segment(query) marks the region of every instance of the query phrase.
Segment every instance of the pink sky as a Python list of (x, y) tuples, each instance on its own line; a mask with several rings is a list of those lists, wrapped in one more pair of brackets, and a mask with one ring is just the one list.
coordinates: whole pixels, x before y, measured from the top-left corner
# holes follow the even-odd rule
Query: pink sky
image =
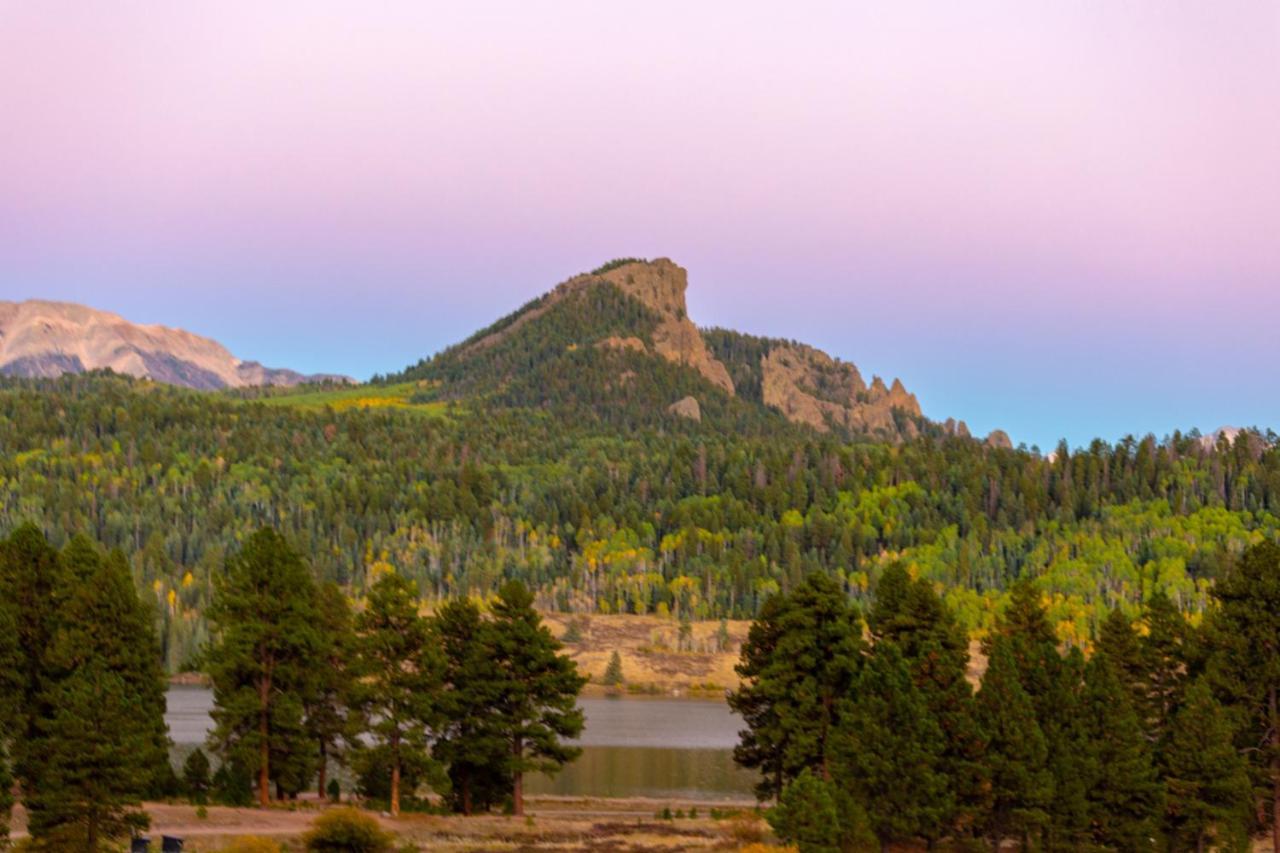
[(414, 2), (0, 3), (0, 298), (64, 297), (213, 335), (240, 353), (297, 367), (364, 374), (395, 369), (456, 339), (573, 273), (617, 254), (668, 255), (691, 268), (690, 310), (696, 321), (809, 340), (878, 373), (901, 376), (934, 417), (953, 415), (1036, 442), (1237, 422), (1280, 426), (1275, 364), (1280, 348), (1280, 3), (1268, 2), (897, 2), (812, 4), (531, 2), (440, 4)]

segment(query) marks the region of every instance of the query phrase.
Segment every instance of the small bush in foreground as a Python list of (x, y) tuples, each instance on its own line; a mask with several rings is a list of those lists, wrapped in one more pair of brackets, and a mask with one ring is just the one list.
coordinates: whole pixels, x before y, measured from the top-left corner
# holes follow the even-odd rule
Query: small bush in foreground
[(313, 822), (312, 827), (303, 837), (305, 849), (314, 853), (390, 853), (394, 849), (392, 836), (382, 830), (375, 819), (352, 808), (337, 808), (326, 811)]
[(277, 841), (258, 836), (244, 836), (233, 840), (230, 844), (221, 849), (221, 853), (282, 853), (282, 847)]

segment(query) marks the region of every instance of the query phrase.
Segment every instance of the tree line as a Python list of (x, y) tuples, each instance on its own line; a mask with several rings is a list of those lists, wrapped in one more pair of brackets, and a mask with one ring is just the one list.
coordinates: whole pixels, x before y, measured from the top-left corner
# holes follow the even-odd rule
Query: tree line
[(575, 700), (585, 681), (533, 609), (534, 598), (518, 580), (505, 584), (484, 608), (469, 599), (453, 600), (426, 616), (415, 585), (386, 564), (377, 570), (359, 607), (334, 583), (318, 583), (300, 553), (277, 531), (266, 527), (249, 536), (217, 576), (211, 609), (212, 639), (200, 661), (214, 689), (214, 727), (206, 744), (217, 760), (216, 772), (202, 749), (190, 754), (180, 781), (169, 762), (171, 745), (164, 719), (166, 685), (150, 607), (136, 593), (127, 560), (119, 550), (107, 552), (82, 535), (58, 551), (34, 525), (22, 525), (0, 545), (0, 827), (6, 840), (12, 790), (19, 791), (35, 849), (96, 851), (147, 826), (142, 799), (183, 794), (243, 805), (295, 797), (313, 783), (323, 796), (336, 793), (325, 772), (334, 763), (352, 768), (359, 793), (398, 814), (406, 801), (421, 807), (428, 789), (440, 792), (448, 806), (465, 814), (507, 805), (517, 814), (523, 813), (523, 775), (535, 771), (553, 772), (580, 752), (563, 741), (580, 733), (584, 721)]
[[(1212, 579), (1247, 546), (1280, 530), (1280, 452), (1266, 436), (1248, 433), (1210, 445), (1193, 433), (1057, 449), (1051, 457), (928, 432), (899, 446), (818, 435), (777, 421), (749, 430), (725, 429), (706, 402), (704, 423), (644, 421), (642, 401), (613, 401), (607, 419), (559, 415), (556, 409), (470, 399), (439, 418), (389, 410), (308, 410), (287, 406), (288, 395), (262, 400), (188, 392), (111, 376), (87, 375), (40, 381), (0, 380), (0, 513), (0, 531), (31, 518), (61, 548), (77, 533), (124, 552), (143, 595), (154, 601), (166, 669), (187, 669), (208, 641), (213, 579), (238, 544), (263, 524), (282, 530), (321, 578), (363, 594), (375, 564), (392, 561), (429, 602), (493, 594), (508, 578), (522, 579), (544, 609), (571, 612), (666, 613), (681, 619), (753, 618), (770, 595), (793, 590), (808, 573), (828, 573), (865, 606), (884, 566), (901, 560), (944, 586), (947, 603), (968, 630), (988, 630), (1015, 577), (1035, 576), (1053, 597), (1050, 620), (1089, 644), (1112, 607), (1136, 616), (1140, 602), (1159, 590), (1192, 615), (1205, 608)], [(646, 378), (658, 382), (681, 367), (664, 363)]]
[(1041, 593), (1031, 581), (1019, 581), (982, 646), (987, 665), (976, 687), (970, 679), (969, 641), (931, 583), (895, 565), (882, 574), (865, 617), (836, 584), (821, 574), (812, 575), (791, 593), (768, 600), (744, 645), (738, 670), (743, 682), (729, 702), (748, 724), (734, 753), (738, 762), (761, 773), (757, 793), (778, 803), (769, 816), (779, 834), (805, 851), (866, 849), (913, 841), (964, 849), (976, 844), (1050, 850), (1248, 850), (1250, 835), (1269, 827), (1280, 842), (1280, 711), (1280, 546), (1266, 541), (1252, 547), (1218, 579), (1204, 623), (1194, 628), (1166, 596), (1152, 595), (1135, 622), (1116, 609), (1106, 619), (1091, 657), (1062, 644), (1048, 621)]

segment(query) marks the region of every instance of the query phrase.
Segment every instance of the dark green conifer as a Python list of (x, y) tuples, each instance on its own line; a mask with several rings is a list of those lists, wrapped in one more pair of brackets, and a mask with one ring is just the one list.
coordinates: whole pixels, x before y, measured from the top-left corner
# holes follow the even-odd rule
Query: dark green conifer
[(1082, 747), (1089, 749), (1090, 767), (1087, 790), (1091, 834), (1094, 842), (1105, 849), (1128, 851), (1154, 849), (1158, 823), (1164, 804), (1164, 792), (1155, 768), (1150, 745), (1144, 736), (1130, 693), (1117, 668), (1106, 654), (1098, 653), (1086, 668), (1083, 707), (1088, 736)]
[(1053, 779), (1048, 768), (1048, 745), (1037, 721), (1035, 707), (1022, 686), (1012, 643), (1005, 637), (990, 645), (989, 664), (976, 698), (976, 715), (987, 745), (984, 759), (986, 776), (990, 785), (990, 803), (980, 827), (996, 850), (1005, 839), (1014, 838), (1024, 840), (1048, 824), (1047, 808), (1053, 795)]
[(777, 806), (765, 814), (768, 822), (781, 840), (795, 845), (801, 853), (837, 853), (841, 850), (842, 832), (835, 800), (830, 784), (806, 768), (784, 790)]
[(444, 657), (444, 727), (433, 746), (433, 755), (449, 769), (449, 804), (456, 811), (469, 815), (478, 810), (487, 810), (500, 803), (511, 794), (511, 757), (497, 708), (503, 697), (504, 675), (496, 658), (492, 626), (483, 619), (477, 606), (468, 599), (455, 599), (442, 607), (435, 620)]
[(211, 785), (211, 767), (208, 757), (202, 749), (198, 747), (184, 760), (182, 780), (186, 795), (195, 803), (200, 804), (206, 803)]
[(152, 768), (146, 758), (154, 747), (150, 727), (137, 724), (153, 713), (146, 700), (122, 673), (114, 672), (101, 660), (93, 659), (45, 685), (44, 692), (52, 714), (38, 723), (42, 763), (34, 787), (24, 791), (24, 803), (28, 810), (30, 832), (38, 849), (53, 851), (73, 850), (94, 853), (103, 848), (114, 849), (114, 842), (148, 825), (148, 818), (139, 806)]
[(13, 804), (12, 790), (14, 782), (11, 759), (21, 728), (24, 657), (18, 645), (17, 622), (11, 602), (0, 587), (0, 849), (4, 849), (8, 842), (10, 816)]
[(357, 765), (384, 767), (389, 771), (389, 811), (398, 817), (401, 806), (401, 778), (421, 778), (431, 774), (433, 762), (430, 756), (430, 739), (440, 727), (440, 694), (443, 678), (443, 660), (432, 625), (419, 613), (416, 585), (390, 570), (375, 580), (363, 611), (356, 618), (355, 662), (354, 673), (359, 680), (358, 696), (364, 730), (371, 742), (359, 749)]
[(320, 584), (317, 590), (317, 605), (320, 621), (320, 657), (323, 663), (314, 674), (314, 679), (305, 701), (306, 729), (317, 745), (317, 792), (320, 797), (327, 796), (327, 775), (329, 762), (345, 763), (345, 746), (356, 739), (351, 712), (355, 684), (351, 670), (354, 634), (351, 607), (346, 595), (334, 582)]
[(767, 605), (759, 621), (747, 638), (737, 670), (742, 678), (740, 688), (729, 696), (730, 706), (744, 717), (749, 727), (734, 755), (741, 763), (767, 772), (757, 790), (762, 796), (776, 795), (786, 783), (806, 767), (821, 773), (825, 781), (830, 779), (828, 740), (838, 721), (840, 699), (849, 696), (855, 683), (862, 647), (861, 620), (842, 588), (822, 573), (808, 575), (792, 594)]
[(1103, 621), (1099, 631), (1096, 652), (1106, 656), (1130, 696), (1135, 709), (1141, 709), (1145, 704), (1147, 692), (1148, 668), (1143, 649), (1133, 624), (1117, 606), (1111, 610)]
[(1249, 808), (1252, 793), (1246, 763), (1233, 744), (1234, 734), (1226, 712), (1213, 696), (1206, 681), (1197, 679), (1187, 690), (1182, 704), (1171, 723), (1168, 741), (1164, 751), (1167, 792), (1166, 825), (1173, 848), (1203, 851), (1210, 842), (1220, 849), (1246, 848)]
[(533, 607), (533, 596), (520, 581), (510, 581), (502, 586), (492, 609), (492, 646), (502, 674), (501, 699), (497, 709), (511, 758), (513, 814), (523, 815), (523, 774), (531, 771), (552, 773), (581, 753), (579, 748), (566, 745), (561, 739), (576, 737), (582, 730), (584, 719), (576, 704), (577, 696), (587, 679), (579, 675), (572, 659), (560, 653), (562, 646), (542, 623), (541, 618)]
[(884, 642), (875, 646), (867, 662), (863, 665), (852, 700), (842, 712), (834, 745), (836, 777), (849, 786), (883, 848), (917, 838), (936, 839), (942, 834), (945, 819), (953, 812), (952, 793), (944, 776), (945, 739), (895, 642)]
[(216, 725), (209, 739), (224, 763), (243, 768), (255, 778), (258, 803), (270, 803), (274, 781), (283, 792), (298, 791), (310, 778), (315, 765), (314, 742), (305, 728), (304, 710), (324, 649), (315, 583), (303, 558), (275, 531), (265, 527), (248, 538), (239, 552), (228, 560), (225, 575), (217, 579), (209, 616), (216, 634), (204, 657), (205, 669), (212, 683), (215, 707), (211, 714)]
[(1273, 846), (1280, 850), (1280, 545), (1266, 540), (1249, 548), (1237, 563), (1217, 579), (1212, 591), (1219, 605), (1208, 620), (1207, 636), (1212, 648), (1208, 669), (1213, 688), (1237, 722), (1237, 746), (1249, 761), (1260, 827), (1270, 825)]
[(621, 658), (619, 652), (614, 650), (610, 658), (602, 678), (602, 684), (607, 687), (617, 687), (623, 684), (625, 680), (623, 671)]

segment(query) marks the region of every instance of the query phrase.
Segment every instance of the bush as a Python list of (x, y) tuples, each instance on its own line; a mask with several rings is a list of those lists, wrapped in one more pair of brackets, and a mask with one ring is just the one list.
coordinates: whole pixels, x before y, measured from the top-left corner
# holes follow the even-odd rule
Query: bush
[(763, 842), (766, 834), (764, 821), (758, 813), (749, 811), (740, 811), (729, 820), (729, 835), (740, 844), (757, 844)]
[(383, 831), (375, 819), (352, 808), (334, 808), (323, 813), (313, 822), (312, 827), (303, 837), (305, 849), (317, 853), (391, 853), (394, 849), (394, 838), (388, 833)]
[(282, 847), (278, 842), (264, 837), (256, 836), (245, 836), (234, 839), (229, 845), (221, 848), (221, 853), (282, 853)]

